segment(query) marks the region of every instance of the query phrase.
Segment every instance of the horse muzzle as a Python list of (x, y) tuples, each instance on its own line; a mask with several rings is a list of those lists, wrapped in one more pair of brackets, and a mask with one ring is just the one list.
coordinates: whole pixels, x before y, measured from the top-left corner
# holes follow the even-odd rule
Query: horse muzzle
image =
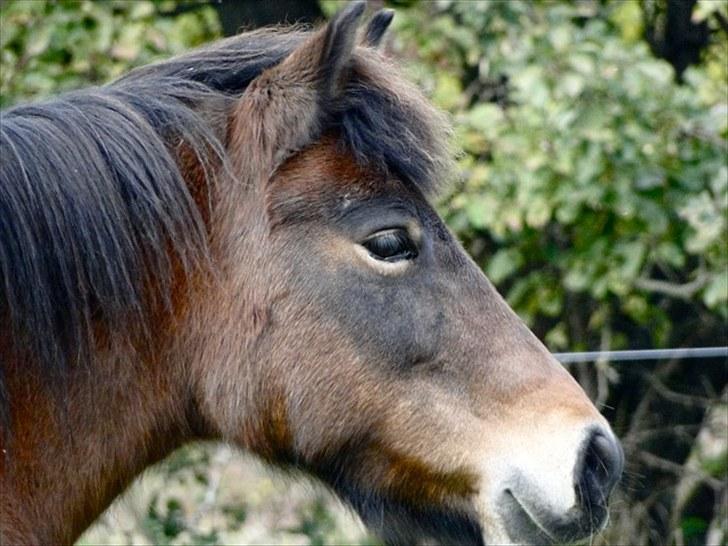
[[(608, 519), (608, 498), (621, 476), (624, 465), (624, 455), (620, 444), (608, 427), (600, 424), (586, 427), (580, 440), (569, 433), (545, 446), (536, 446), (526, 454), (511, 454), (501, 466), (500, 479), (481, 494), (479, 509), (485, 544), (564, 544), (585, 539), (604, 528)], [(575, 445), (571, 450), (569, 444)]]

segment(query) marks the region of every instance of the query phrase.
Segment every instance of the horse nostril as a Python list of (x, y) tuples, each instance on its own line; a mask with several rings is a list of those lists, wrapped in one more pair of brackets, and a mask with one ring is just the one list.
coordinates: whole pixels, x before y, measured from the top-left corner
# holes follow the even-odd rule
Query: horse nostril
[(616, 440), (600, 431), (595, 431), (585, 445), (581, 467), (577, 473), (578, 487), (582, 502), (590, 506), (605, 506), (609, 495), (621, 476), (624, 464), (624, 456), (621, 446)]

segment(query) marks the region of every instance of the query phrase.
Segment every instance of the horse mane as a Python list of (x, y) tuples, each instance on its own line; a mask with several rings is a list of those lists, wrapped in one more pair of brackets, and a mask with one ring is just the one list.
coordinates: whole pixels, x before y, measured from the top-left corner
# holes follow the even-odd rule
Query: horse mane
[[(2, 112), (0, 135), (0, 325), (0, 338), (10, 335), (12, 350), (26, 361), (37, 363), (39, 372), (54, 383), (63, 379), (71, 368), (90, 360), (96, 331), (128, 333), (133, 325), (149, 323), (150, 286), (156, 303), (168, 306), (175, 268), (188, 272), (207, 257), (207, 229), (204, 212), (189, 189), (179, 158), (180, 143), (188, 146), (204, 167), (207, 185), (214, 183), (214, 166), (226, 165), (225, 127), (215, 127), (225, 121), (204, 114), (210, 103), (230, 107), (255, 77), (287, 56), (308, 34), (296, 27), (287, 31), (269, 29), (241, 34), (178, 57), (136, 69), (109, 85), (76, 91), (42, 103), (18, 106)], [(341, 99), (330, 108), (327, 126), (341, 134), (341, 141), (360, 162), (383, 167), (429, 196), (434, 193), (448, 166), (448, 123), (375, 52), (360, 47), (353, 58), (352, 76)], [(0, 366), (0, 425), (7, 421), (9, 401)]]

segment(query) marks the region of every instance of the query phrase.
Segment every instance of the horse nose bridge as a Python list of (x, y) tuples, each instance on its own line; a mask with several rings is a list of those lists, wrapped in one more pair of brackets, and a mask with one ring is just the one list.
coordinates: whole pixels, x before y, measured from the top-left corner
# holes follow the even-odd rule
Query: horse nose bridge
[(483, 367), (493, 370), (503, 378), (513, 377), (526, 380), (533, 375), (550, 374), (555, 370), (563, 370), (563, 366), (554, 359), (550, 352), (512, 309), (482, 273), (478, 271), (479, 275), (468, 289), (466, 295), (458, 299), (458, 312), (454, 317), (459, 336), (458, 344), (469, 360)]
[(535, 418), (552, 413), (562, 415), (567, 421), (573, 418), (604, 422), (599, 412), (581, 387), (562, 364), (556, 360), (553, 356), (533, 334), (524, 328), (525, 332), (521, 331), (513, 334), (502, 341), (484, 346), (479, 350), (471, 350), (475, 360), (473, 367), (477, 375), (477, 380), (473, 382), (472, 388), (478, 391), (478, 398), (484, 407), (488, 407), (501, 404), (517, 414), (521, 412), (529, 413), (533, 408), (538, 408), (538, 414)]

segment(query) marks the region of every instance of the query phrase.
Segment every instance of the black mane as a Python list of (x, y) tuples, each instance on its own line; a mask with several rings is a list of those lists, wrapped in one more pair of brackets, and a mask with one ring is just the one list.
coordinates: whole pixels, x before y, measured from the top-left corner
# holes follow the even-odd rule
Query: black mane
[[(93, 336), (92, 324), (110, 332), (125, 331), (125, 326), (145, 323), (147, 291), (152, 284), (163, 302), (168, 296), (174, 259), (189, 270), (205, 257), (207, 236), (203, 217), (188, 189), (176, 161), (175, 146), (183, 140), (201, 157), (209, 156), (212, 149), (224, 162), (223, 132), (201, 113), (210, 102), (227, 104), (241, 94), (253, 78), (285, 57), (307, 34), (300, 30), (284, 32), (268, 30), (239, 35), (174, 59), (136, 69), (110, 85), (78, 91), (43, 103), (18, 106), (1, 113), (0, 128), (0, 333), (10, 334), (15, 352), (37, 362), (44, 376), (62, 378), (71, 367), (88, 359)], [(412, 103), (387, 90), (385, 73), (373, 84), (369, 79), (372, 67), (362, 66), (363, 76), (352, 80), (332, 119), (344, 142), (359, 160), (382, 165), (431, 194), (446, 162), (444, 140), (445, 127), (441, 120), (418, 99)], [(0, 369), (0, 419), (7, 411), (8, 403)]]

